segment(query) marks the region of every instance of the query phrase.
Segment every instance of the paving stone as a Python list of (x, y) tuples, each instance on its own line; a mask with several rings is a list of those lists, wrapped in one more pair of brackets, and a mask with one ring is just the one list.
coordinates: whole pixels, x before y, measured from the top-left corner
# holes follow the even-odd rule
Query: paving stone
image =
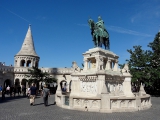
[[(112, 113), (99, 113), (93, 112), (77, 111), (73, 110), (63, 109), (55, 105), (54, 104), (55, 96), (53, 95), (52, 94), (50, 98), (49, 96), (49, 106), (45, 107), (43, 103), (43, 99), (39, 96), (36, 98), (35, 102), (35, 106), (30, 106), (29, 101), (30, 100), (25, 97), (20, 96), (12, 97), (12, 98), (6, 95), (6, 97), (5, 101), (0, 100), (0, 120), (160, 120), (160, 97), (152, 97), (152, 106), (150, 109), (141, 111), (133, 112)], [(0, 98), (1, 100), (1, 96)]]

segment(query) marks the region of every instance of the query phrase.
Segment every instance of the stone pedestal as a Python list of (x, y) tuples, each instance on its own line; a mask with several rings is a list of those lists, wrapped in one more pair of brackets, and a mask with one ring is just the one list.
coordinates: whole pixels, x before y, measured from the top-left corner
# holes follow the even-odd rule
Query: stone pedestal
[[(87, 111), (102, 112), (107, 113), (118, 112), (135, 111), (145, 109), (147, 109), (151, 107), (150, 98), (150, 96), (141, 96), (137, 97), (132, 93), (131, 88), (131, 76), (128, 69), (127, 68), (127, 64), (122, 70), (122, 72), (118, 70), (118, 56), (112, 52), (101, 48), (92, 48), (94, 49), (89, 49), (87, 52), (83, 53), (84, 59), (84, 69), (81, 71), (77, 72), (73, 72), (71, 75), (71, 82), (72, 80), (71, 88), (71, 92), (67, 95), (63, 95), (57, 92), (56, 94), (59, 107), (75, 110)], [(68, 100), (67, 104), (66, 100)], [(58, 90), (59, 92), (59, 87)]]

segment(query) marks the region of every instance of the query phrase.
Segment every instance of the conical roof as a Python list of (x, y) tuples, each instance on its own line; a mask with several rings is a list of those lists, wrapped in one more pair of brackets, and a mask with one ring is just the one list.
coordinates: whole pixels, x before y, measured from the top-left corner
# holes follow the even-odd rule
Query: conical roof
[(26, 55), (37, 56), (38, 58), (38, 55), (37, 55), (35, 50), (34, 43), (32, 36), (31, 30), (31, 26), (30, 24), (26, 35), (26, 36), (22, 45), (21, 50), (15, 55)]

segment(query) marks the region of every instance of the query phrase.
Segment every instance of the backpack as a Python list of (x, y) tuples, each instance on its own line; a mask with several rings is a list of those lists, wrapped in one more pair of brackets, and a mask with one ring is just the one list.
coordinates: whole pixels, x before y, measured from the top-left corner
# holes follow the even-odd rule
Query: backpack
[(49, 89), (43, 89), (43, 96), (45, 97), (49, 95)]

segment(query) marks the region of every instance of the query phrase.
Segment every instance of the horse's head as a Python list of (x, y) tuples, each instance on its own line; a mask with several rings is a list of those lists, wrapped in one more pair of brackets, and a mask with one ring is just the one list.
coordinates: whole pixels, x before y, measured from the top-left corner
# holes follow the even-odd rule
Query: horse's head
[(91, 30), (95, 29), (94, 28), (95, 23), (94, 22), (92, 19), (89, 19), (88, 22), (89, 25)]

